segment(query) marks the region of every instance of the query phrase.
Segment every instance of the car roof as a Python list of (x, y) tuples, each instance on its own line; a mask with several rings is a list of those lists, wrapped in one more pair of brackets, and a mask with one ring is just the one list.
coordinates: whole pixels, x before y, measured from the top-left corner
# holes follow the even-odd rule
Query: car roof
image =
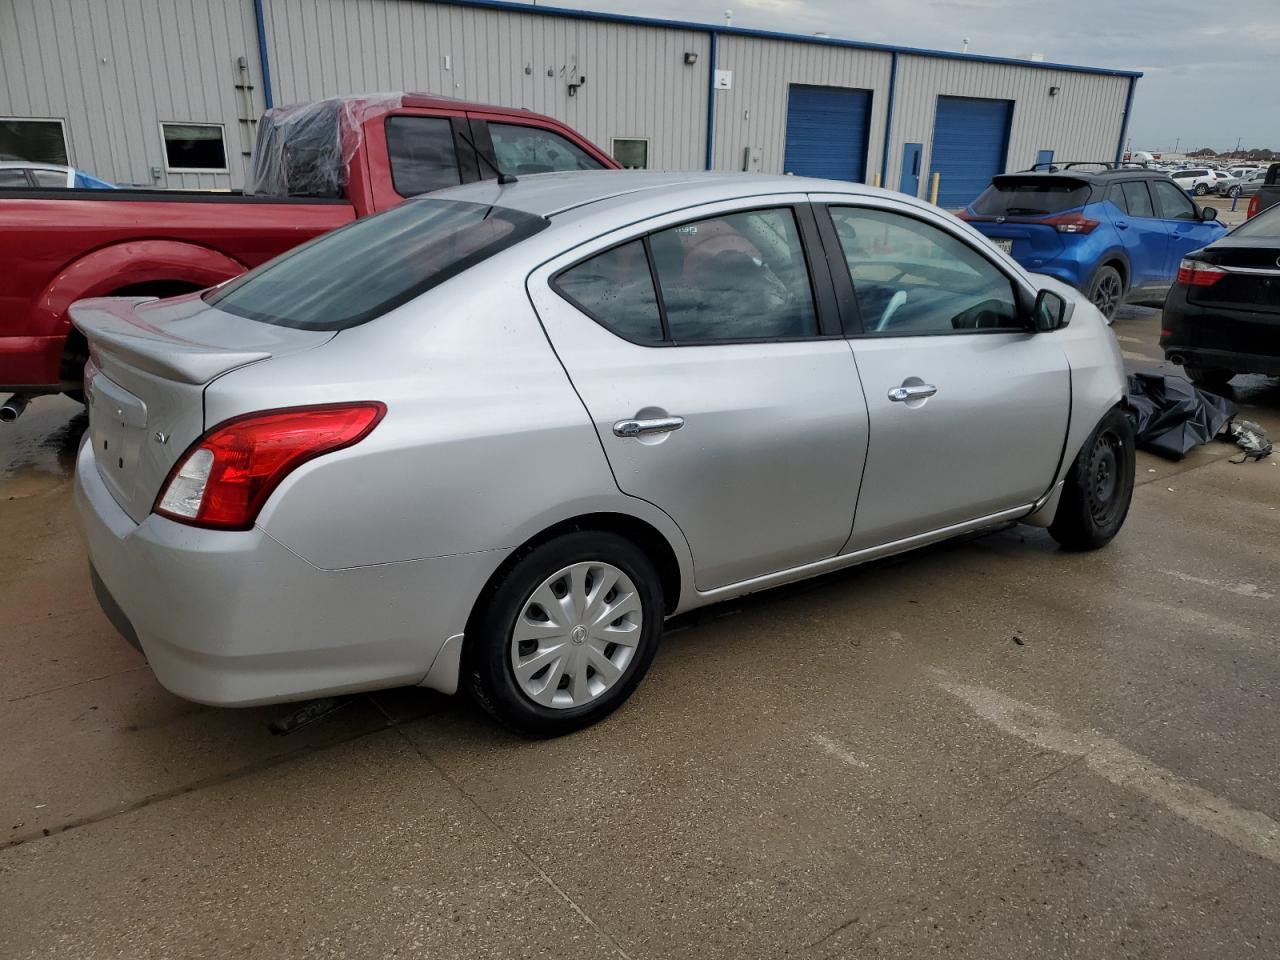
[(642, 203), (659, 193), (667, 208), (778, 193), (835, 193), (889, 197), (923, 206), (928, 205), (901, 194), (857, 183), (784, 175), (768, 175), (715, 172), (673, 172), (614, 170), (598, 170), (521, 175), (516, 182), (501, 186), (491, 179), (431, 193), (431, 198), (463, 200), (514, 209), (544, 217), (554, 217), (569, 211), (625, 197)]
[(1155, 180), (1168, 178), (1171, 174), (1164, 171), (1138, 166), (1128, 166), (1111, 169), (1095, 170), (1076, 168), (1066, 170), (1013, 172), (996, 175), (992, 181), (999, 181), (1003, 179), (1036, 177), (1082, 181), (1095, 185), (1103, 185), (1121, 178), (1128, 179), (1151, 179)]

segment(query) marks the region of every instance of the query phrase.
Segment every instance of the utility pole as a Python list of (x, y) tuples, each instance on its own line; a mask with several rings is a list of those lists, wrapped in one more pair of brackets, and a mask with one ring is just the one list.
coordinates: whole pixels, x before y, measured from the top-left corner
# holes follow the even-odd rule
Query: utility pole
[(1173, 149), (1173, 153), (1177, 154), (1179, 151), (1180, 141), (1180, 137), (1176, 139), (1174, 150)]
[(1242, 137), (1237, 139), (1237, 144), (1235, 150), (1236, 155), (1239, 153), (1242, 141)]

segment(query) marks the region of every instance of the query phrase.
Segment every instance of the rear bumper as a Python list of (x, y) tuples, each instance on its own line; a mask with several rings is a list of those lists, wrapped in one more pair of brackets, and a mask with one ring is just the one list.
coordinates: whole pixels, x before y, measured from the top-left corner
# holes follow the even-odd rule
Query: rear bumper
[(1280, 376), (1280, 314), (1253, 310), (1244, 307), (1234, 309), (1188, 302), (1185, 287), (1174, 286), (1165, 303), (1160, 344), (1167, 360), (1199, 366), (1230, 370), (1234, 373), (1251, 373)]
[(82, 445), (76, 467), (75, 497), (101, 604), (116, 628), (145, 654), (160, 684), (182, 698), (219, 706), (245, 706), (425, 682), (450, 694), (456, 687), (457, 663), (436, 663), (440, 652), (456, 661), (461, 643), (445, 643), (462, 632), (474, 599), (505, 550), (336, 570), (322, 570), (297, 556), (260, 529), (238, 532), (197, 530), (151, 514), (139, 525), (123, 512), (100, 479), (90, 445)]
[(60, 335), (47, 337), (37, 336), (0, 336), (0, 391), (10, 391), (28, 393), (44, 393), (57, 392), (59, 388), (61, 360), (66, 337)]

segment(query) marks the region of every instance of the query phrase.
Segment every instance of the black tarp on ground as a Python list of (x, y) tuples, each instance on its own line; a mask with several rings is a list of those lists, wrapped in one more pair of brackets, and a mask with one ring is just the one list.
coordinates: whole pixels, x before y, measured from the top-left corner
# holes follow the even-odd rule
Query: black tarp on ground
[(1138, 447), (1174, 459), (1180, 459), (1193, 447), (1210, 442), (1238, 412), (1236, 405), (1226, 398), (1200, 390), (1188, 380), (1178, 377), (1138, 373), (1129, 375), (1126, 408), (1133, 423)]

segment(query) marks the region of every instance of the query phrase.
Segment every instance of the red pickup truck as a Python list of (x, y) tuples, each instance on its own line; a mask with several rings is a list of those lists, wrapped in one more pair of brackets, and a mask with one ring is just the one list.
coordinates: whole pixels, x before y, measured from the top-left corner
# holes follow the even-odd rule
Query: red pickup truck
[(0, 408), (0, 420), (16, 419), (30, 395), (63, 392), (78, 398), (86, 350), (83, 336), (71, 328), (66, 310), (75, 299), (99, 296), (171, 296), (214, 285), (245, 271), (316, 235), (431, 190), (499, 175), (619, 167), (615, 160), (563, 124), (534, 113), (417, 94), (339, 98), (266, 111), (261, 120), (244, 193), (149, 190), (0, 189), (0, 392), (15, 396)]

